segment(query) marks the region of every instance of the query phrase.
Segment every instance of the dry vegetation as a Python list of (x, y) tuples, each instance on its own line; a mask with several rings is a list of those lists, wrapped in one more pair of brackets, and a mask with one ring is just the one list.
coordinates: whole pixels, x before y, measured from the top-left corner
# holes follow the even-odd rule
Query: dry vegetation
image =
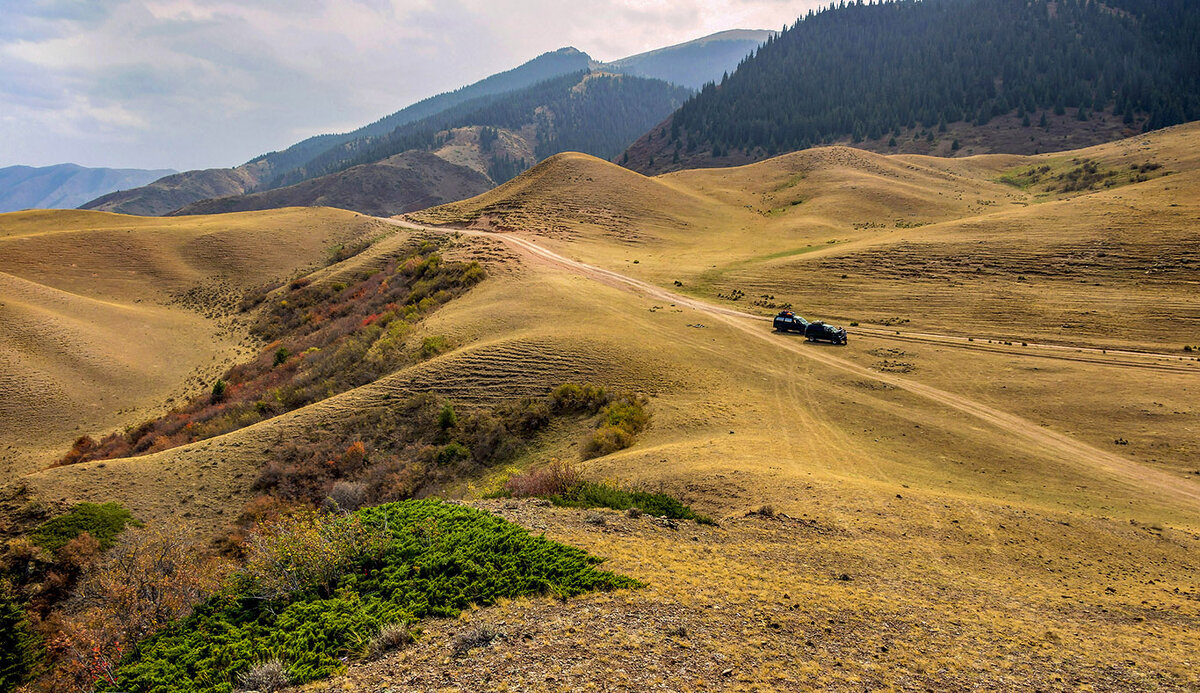
[[(841, 147), (812, 150), (737, 169), (683, 171), (650, 180), (582, 155), (560, 156), (482, 197), (413, 215), (417, 222), (451, 224), (465, 233), (396, 229), (365, 253), (313, 274), (314, 287), (340, 282), (417, 236), (439, 235), (447, 262), (478, 258), (491, 278), (422, 319), (411, 345), (442, 336), (425, 357), (400, 362), (371, 382), (226, 434), (131, 458), (85, 462), (23, 475), (24, 499), (47, 505), (118, 501), (148, 525), (177, 523), (205, 540), (277, 515), (288, 494), (257, 501), (264, 473), (312, 484), (296, 497), (338, 496), (338, 505), (375, 502), (387, 484), (368, 475), (374, 462), (419, 461), (440, 473), (402, 492), (450, 494), (607, 560), (606, 568), (646, 584), (643, 589), (561, 599), (520, 597), (423, 624), (416, 642), (367, 648), (362, 663), (310, 690), (600, 690), (907, 690), (1194, 690), (1200, 614), (1194, 553), (1200, 549), (1199, 363), (1197, 359), (1200, 273), (1193, 220), (1200, 217), (1200, 128), (1194, 124), (1062, 155), (943, 158), (879, 155)], [(565, 382), (592, 383), (610, 392), (638, 392), (653, 420), (620, 449), (595, 447), (596, 424), (635, 428), (638, 417), (592, 409), (549, 421), (492, 463), (475, 465), (471, 416), (504, 416)], [(511, 481), (513, 495), (580, 483), (579, 479), (669, 495), (719, 522), (709, 526), (611, 510), (556, 507), (540, 499), (482, 499)], [(848, 325), (850, 345), (836, 349), (773, 333), (761, 318), (785, 303), (804, 316)], [(15, 441), (16, 453), (48, 464), (76, 437), (146, 420), (113, 407), (102, 426), (60, 438), (51, 450)], [(582, 461), (571, 473), (545, 465), (551, 459)], [(441, 428), (446, 402), (452, 402), (453, 427)], [(260, 365), (274, 371), (274, 351)]]

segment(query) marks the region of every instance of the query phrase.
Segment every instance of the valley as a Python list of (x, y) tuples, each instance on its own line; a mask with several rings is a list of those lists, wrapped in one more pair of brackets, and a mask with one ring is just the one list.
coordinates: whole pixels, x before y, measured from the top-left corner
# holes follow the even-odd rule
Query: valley
[[(648, 178), (584, 154), (561, 154), (477, 198), (388, 219), (317, 208), (150, 220), (80, 211), (1, 216), (7, 310), (34, 289), (125, 311), (133, 321), (175, 320), (180, 344), (140, 340), (137, 363), (173, 364), (131, 399), (117, 376), (90, 380), (99, 411), (89, 419), (79, 405), (34, 417), (34, 402), (5, 397), (23, 421), (45, 421), (27, 439), (12, 438), (6, 473), (26, 506), (118, 501), (144, 523), (173, 523), (206, 540), (221, 535), (258, 493), (251, 483), (285, 444), (319, 430), (332, 437), (352, 417), (429, 393), (468, 413), (543, 395), (567, 381), (644, 394), (652, 421), (630, 447), (584, 461), (579, 423), (562, 420), (538, 432), (510, 459), (441, 485), (437, 492), (608, 559), (603, 567), (647, 584), (645, 588), (572, 597), (521, 597), (424, 623), (418, 643), (309, 687), (330, 692), (414, 688), (560, 690), (605, 682), (619, 690), (859, 690), (863, 688), (1187, 690), (1197, 685), (1195, 552), (1200, 548), (1200, 469), (1195, 468), (1200, 366), (1196, 353), (1200, 270), (1193, 245), (1200, 129), (1194, 123), (1080, 151), (943, 159), (911, 155), (882, 156), (846, 147), (818, 148), (738, 168), (689, 170)], [(249, 338), (245, 316), (172, 303), (172, 292), (213, 284), (236, 296), (273, 281), (271, 300), (286, 300), (294, 286), (331, 286), (423, 239), (436, 244), (447, 261), (478, 261), (488, 278), (416, 322), (408, 345), (436, 337), (450, 347), (346, 391), (222, 435), (140, 455), (47, 468), (79, 433), (97, 437), (166, 409), (165, 392), (206, 392), (217, 370), (187, 379), (199, 364), (233, 364), (276, 348)], [(484, 498), (515, 471), (541, 468), (553, 459), (577, 462), (586, 478), (669, 493), (717, 520), (717, 526), (554, 507), (537, 500)], [(1005, 183), (1005, 176), (1050, 162), (1087, 161), (1111, 171), (1158, 162), (1161, 176), (1053, 194)], [(772, 332), (766, 320), (785, 304), (804, 316), (847, 326), (850, 344), (841, 348)], [(72, 322), (51, 316), (39, 335), (70, 334), (84, 352), (130, 349), (99, 328), (118, 319), (99, 309)], [(3, 378), (72, 378), (81, 365), (10, 360)], [(501, 635), (464, 656), (446, 656), (456, 637), (481, 627)], [(39, 260), (70, 246), (78, 273), (61, 278)], [(203, 250), (219, 241), (226, 257), (256, 258), (221, 275)], [(331, 262), (330, 247), (367, 242), (354, 256)], [(141, 254), (99, 255), (116, 237)]]

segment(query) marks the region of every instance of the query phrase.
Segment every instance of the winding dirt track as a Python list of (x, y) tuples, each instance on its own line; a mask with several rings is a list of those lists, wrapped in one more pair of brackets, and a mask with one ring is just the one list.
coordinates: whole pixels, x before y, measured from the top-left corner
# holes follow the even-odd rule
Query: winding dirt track
[[(853, 375), (889, 384), (967, 414), (1028, 442), (1071, 463), (1093, 469), (1099, 468), (1142, 489), (1155, 489), (1168, 496), (1193, 504), (1200, 502), (1200, 489), (1194, 484), (1038, 425), (1021, 417), (942, 389), (889, 374), (874, 371), (820, 349), (763, 329), (761, 323), (767, 318), (707, 303), (619, 273), (570, 259), (517, 235), (469, 229), (429, 227), (392, 219), (382, 220), (412, 230), (437, 233), (457, 233), (500, 240), (540, 263), (560, 268), (619, 289), (638, 293), (706, 313), (752, 337), (766, 341), (777, 347)], [(1125, 361), (1095, 359), (1098, 363), (1122, 366), (1138, 365)], [(1160, 356), (1135, 352), (1120, 352), (1120, 356)], [(938, 339), (938, 335), (919, 335), (923, 340)], [(946, 340), (967, 340), (947, 335)], [(1160, 363), (1142, 365), (1161, 368)], [(893, 336), (884, 333), (876, 336), (887, 338)], [(1018, 354), (1029, 355), (1023, 348)]]

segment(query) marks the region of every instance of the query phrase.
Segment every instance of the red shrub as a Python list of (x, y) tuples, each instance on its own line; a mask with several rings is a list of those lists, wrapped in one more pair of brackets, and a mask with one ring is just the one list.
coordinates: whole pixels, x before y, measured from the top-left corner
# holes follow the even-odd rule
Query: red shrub
[(568, 463), (555, 459), (546, 465), (509, 478), (505, 485), (505, 490), (515, 497), (549, 496), (562, 494), (582, 481), (582, 475), (576, 467)]

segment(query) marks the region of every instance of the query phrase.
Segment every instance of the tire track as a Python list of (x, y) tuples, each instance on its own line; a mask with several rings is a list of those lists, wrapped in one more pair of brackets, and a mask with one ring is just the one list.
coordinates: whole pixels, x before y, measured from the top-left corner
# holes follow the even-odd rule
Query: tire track
[(517, 235), (476, 230), (427, 227), (388, 219), (395, 225), (412, 230), (439, 233), (455, 232), (466, 235), (499, 239), (543, 264), (564, 269), (618, 289), (629, 290), (706, 313), (749, 336), (855, 376), (889, 384), (964, 413), (1067, 460), (1103, 469), (1113, 476), (1144, 488), (1148, 486), (1193, 505), (1200, 503), (1200, 489), (1196, 485), (1052, 430), (1045, 428), (1018, 416), (945, 390), (890, 374), (877, 372), (817, 348), (808, 348), (761, 329), (760, 323), (769, 319), (700, 301), (626, 275), (570, 259)]

